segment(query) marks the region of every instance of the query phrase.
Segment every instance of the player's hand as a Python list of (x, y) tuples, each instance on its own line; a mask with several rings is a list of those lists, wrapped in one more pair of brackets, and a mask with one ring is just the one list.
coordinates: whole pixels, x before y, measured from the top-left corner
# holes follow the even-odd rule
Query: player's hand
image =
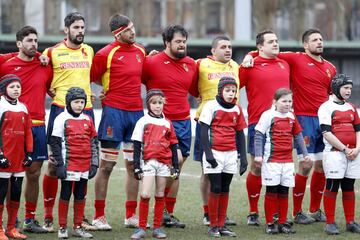
[(263, 157), (262, 156), (258, 156), (254, 158), (254, 167), (257, 168), (261, 168), (262, 166), (263, 161)]
[(60, 179), (66, 179), (67, 175), (67, 173), (66, 169), (64, 165), (60, 165), (62, 166), (57, 166), (56, 169), (56, 176)]
[(212, 168), (216, 168), (218, 165), (217, 161), (214, 159), (206, 159), (206, 161), (210, 164)]
[(247, 170), (248, 162), (246, 158), (246, 157), (242, 159), (240, 159), (240, 166), (239, 173), (241, 177)]
[(57, 165), (57, 161), (56, 160), (52, 154), (49, 155), (48, 163), (52, 164), (56, 166)]
[(50, 88), (48, 91), (49, 97), (50, 95), (53, 99), (56, 95), (56, 90), (54, 88)]
[(140, 180), (143, 178), (143, 172), (141, 168), (140, 167), (138, 168), (134, 168), (134, 175), (135, 179)]
[(22, 163), (24, 167), (30, 167), (33, 161), (29, 153), (27, 153), (24, 160), (23, 159), (23, 163)]
[(347, 159), (351, 160), (351, 161), (355, 160), (359, 153), (359, 151), (360, 149), (354, 148), (347, 148), (345, 152)]
[(159, 53), (159, 51), (154, 49), (155, 50), (151, 50), (148, 55), (149, 56), (153, 56)]
[(201, 104), (202, 98), (200, 96), (196, 98), (196, 102), (199, 104)]
[(249, 68), (253, 67), (253, 57), (250, 55), (246, 55), (243, 60), (241, 65), (245, 68)]
[(303, 161), (307, 162), (311, 162), (312, 164), (312, 160), (310, 156), (308, 155), (304, 157)]
[(105, 92), (106, 91), (102, 90), (99, 96), (100, 101), (103, 101), (106, 97)]
[(171, 177), (173, 180), (177, 180), (179, 178), (180, 174), (180, 170), (177, 168), (171, 167), (170, 171), (171, 173)]
[(45, 66), (47, 66), (48, 65), (50, 60), (48, 56), (44, 55), (40, 55), (39, 58), (40, 63)]
[(91, 178), (95, 177), (96, 174), (98, 169), (98, 166), (92, 165), (91, 164), (88, 176), (88, 179), (93, 179)]
[(0, 168), (7, 168), (11, 165), (10, 164), (9, 160), (5, 157), (4, 156), (2, 152), (0, 152)]

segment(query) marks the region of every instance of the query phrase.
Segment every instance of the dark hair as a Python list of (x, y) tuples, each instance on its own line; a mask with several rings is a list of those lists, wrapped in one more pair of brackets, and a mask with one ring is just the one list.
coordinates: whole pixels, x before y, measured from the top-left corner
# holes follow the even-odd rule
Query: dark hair
[(321, 34), (320, 30), (316, 29), (309, 29), (305, 31), (302, 36), (302, 42), (305, 43), (303, 42), (308, 42), (309, 38), (309, 36), (315, 33), (317, 33)]
[(78, 12), (71, 12), (73, 13), (69, 13), (64, 19), (64, 23), (65, 27), (71, 27), (69, 26), (75, 22), (75, 21), (82, 20), (85, 22), (85, 20), (83, 16)]
[(218, 36), (213, 39), (212, 44), (212, 48), (216, 48), (218, 44), (218, 42), (223, 40), (230, 41), (230, 38), (227, 36), (221, 35), (223, 36)]
[(280, 99), (282, 97), (293, 93), (292, 92), (290, 89), (284, 88), (280, 88), (278, 89), (277, 89), (274, 95), (273, 99), (276, 101)]
[(276, 34), (271, 30), (265, 30), (257, 34), (256, 39), (256, 46), (260, 44), (261, 45), (263, 45), (264, 41), (265, 41), (264, 36), (266, 34)]
[(111, 15), (109, 22), (109, 26), (111, 31), (113, 31), (123, 26), (127, 26), (130, 22), (131, 21), (127, 16), (120, 14), (116, 14), (112, 16)]
[(179, 25), (169, 25), (163, 30), (162, 35), (164, 46), (166, 45), (166, 42), (171, 42), (171, 41), (174, 37), (175, 32), (176, 33), (179, 33), (187, 39), (188, 35), (188, 33), (183, 26)]
[(37, 35), (37, 32), (35, 28), (30, 26), (26, 26), (22, 28), (16, 33), (16, 41), (21, 41), (30, 34), (33, 34)]

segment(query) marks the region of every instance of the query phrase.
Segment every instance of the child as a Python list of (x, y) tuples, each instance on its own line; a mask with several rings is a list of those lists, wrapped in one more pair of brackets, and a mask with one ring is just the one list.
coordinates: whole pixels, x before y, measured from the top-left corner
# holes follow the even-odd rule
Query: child
[(81, 226), (84, 214), (85, 200), (85, 196), (88, 180), (94, 177), (97, 171), (99, 159), (98, 154), (98, 143), (96, 131), (92, 119), (88, 115), (82, 114), (86, 103), (86, 95), (83, 89), (76, 87), (72, 87), (67, 91), (66, 98), (66, 109), (60, 114), (56, 118), (54, 122), (54, 127), (50, 141), (50, 145), (55, 159), (57, 163), (56, 174), (61, 181), (61, 190), (59, 202), (58, 215), (60, 228), (58, 232), (58, 238), (68, 238), (67, 223), (67, 216), (70, 198), (73, 191), (74, 195), (74, 227), (72, 235), (76, 237), (88, 238), (92, 238), (92, 235), (84, 230)]
[(0, 223), (2, 223), (2, 217), (4, 206), (4, 202), (7, 192), (10, 178), (10, 198), (7, 203), (8, 219), (6, 231), (6, 236), (1, 226), (0, 228), (0, 240), (7, 240), (8, 238), (23, 239), (27, 239), (26, 235), (19, 233), (15, 227), (15, 223), (20, 201), (22, 186), (22, 182), (25, 175), (25, 167), (30, 166), (32, 162), (31, 155), (33, 148), (33, 143), (31, 127), (31, 120), (25, 105), (18, 101), (21, 94), (21, 84), (20, 79), (15, 75), (9, 74), (3, 76), (0, 80), (0, 90), (1, 94), (0, 107), (0, 129), (1, 129), (0, 144)]
[[(228, 77), (224, 77), (219, 80), (217, 98), (206, 103), (199, 118), (200, 126), (200, 139), (204, 152), (202, 161), (203, 167), (203, 171), (208, 177), (210, 181), (210, 192), (208, 202), (210, 223), (210, 227), (208, 232), (211, 237), (229, 236), (236, 237), (236, 234), (225, 226), (225, 219), (228, 205), (229, 187), (233, 176), (237, 171), (237, 161), (240, 157), (240, 176), (246, 171), (247, 165), (245, 138), (243, 130), (247, 126), (240, 106), (236, 105), (236, 95), (238, 87), (235, 79)], [(211, 141), (209, 138), (209, 131), (210, 135)]]
[[(292, 92), (285, 88), (280, 88), (274, 93), (273, 107), (262, 114), (255, 128), (255, 161), (262, 163), (262, 185), (266, 185), (266, 191), (264, 205), (266, 221), (266, 233), (271, 234), (283, 233), (290, 234), (295, 233), (291, 224), (287, 222), (288, 202), (288, 195), (289, 187), (294, 187), (294, 165), (292, 156), (293, 146), (293, 138), (301, 149), (304, 157), (304, 161), (311, 161), (305, 146), (303, 139), (301, 127), (292, 111)], [(278, 212), (278, 224), (274, 224), (273, 216)], [(266, 138), (265, 146), (263, 146), (264, 138)]]
[(355, 233), (360, 233), (360, 226), (354, 222), (355, 197), (354, 188), (355, 179), (360, 178), (360, 159), (359, 155), (360, 147), (360, 121), (357, 110), (353, 105), (347, 102), (351, 94), (353, 83), (349, 76), (341, 74), (333, 78), (331, 86), (333, 93), (327, 101), (321, 105), (318, 111), (319, 121), (323, 134), (325, 146), (323, 162), (323, 166), (326, 178), (326, 188), (324, 194), (324, 208), (326, 216), (326, 225), (324, 230), (328, 234), (339, 234), (339, 231), (334, 219), (335, 219), (336, 199), (339, 187), (341, 185), (342, 193), (342, 200), (346, 223), (346, 230)]
[[(163, 116), (163, 110), (165, 99), (163, 92), (158, 89), (153, 89), (148, 91), (146, 99), (148, 114), (137, 121), (132, 137), (134, 144), (134, 175), (137, 180), (142, 180), (141, 196), (139, 214), (139, 227), (130, 238), (133, 239), (140, 239), (145, 237), (149, 206), (149, 202), (154, 181), (156, 186), (153, 228), (153, 237), (160, 239), (166, 238), (166, 235), (160, 227), (162, 221), (164, 205), (164, 194), (167, 178), (171, 176), (176, 179), (179, 177), (179, 169), (177, 151), (177, 138), (172, 123)], [(143, 160), (140, 165), (140, 157), (142, 151)]]

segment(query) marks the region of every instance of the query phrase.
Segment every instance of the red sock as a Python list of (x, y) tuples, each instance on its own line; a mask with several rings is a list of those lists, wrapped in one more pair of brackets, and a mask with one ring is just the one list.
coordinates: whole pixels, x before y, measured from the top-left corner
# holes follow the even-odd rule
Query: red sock
[(85, 203), (86, 203), (85, 199), (81, 199), (83, 200), (74, 200), (74, 226), (75, 228), (81, 226), (84, 216)]
[(165, 201), (166, 209), (169, 214), (172, 214), (174, 210), (174, 208), (176, 201), (176, 197), (172, 198), (174, 197), (166, 197)]
[(9, 201), (7, 204), (8, 218), (7, 229), (8, 231), (14, 228), (16, 220), (19, 207), (20, 203), (21, 202), (13, 201)]
[(279, 218), (278, 222), (279, 224), (283, 224), (285, 223), (287, 219), (288, 207), (288, 194), (278, 194), (278, 208)]
[(219, 222), (218, 226), (221, 227), (225, 225), (225, 219), (227, 211), (228, 206), (228, 202), (229, 194), (228, 192), (224, 192), (220, 194), (219, 201), (219, 213), (218, 222)]
[(278, 212), (278, 194), (276, 193), (272, 193), (266, 192), (265, 196), (264, 207), (266, 220), (266, 224), (274, 223), (273, 222), (273, 215)]
[(35, 214), (37, 205), (36, 202), (26, 202), (25, 205), (25, 217), (26, 221), (28, 219), (33, 219), (35, 218)]
[(126, 207), (126, 217), (127, 219), (131, 217), (136, 214), (137, 202), (138, 201), (126, 201), (125, 205)]
[(69, 205), (69, 201), (64, 201), (66, 200), (59, 199), (58, 210), (58, 218), (59, 226), (62, 228), (66, 228), (67, 226), (67, 218)]
[(344, 213), (347, 225), (348, 224), (351, 222), (354, 222), (355, 202), (355, 195), (354, 191), (349, 191), (345, 192), (342, 192), (342, 198)]
[(324, 202), (323, 202), (325, 214), (326, 216), (326, 222), (327, 224), (331, 224), (335, 222), (335, 214), (336, 202), (337, 192), (332, 192), (328, 190), (325, 190), (324, 193)]
[[(148, 219), (149, 203), (150, 198), (145, 198), (141, 197), (140, 199), (139, 210), (139, 227), (143, 229), (146, 229), (147, 221)], [(161, 214), (163, 211), (163, 207), (161, 210)]]
[(155, 195), (155, 199), (154, 216), (153, 225), (153, 229), (159, 228), (161, 226), (163, 215), (163, 211), (165, 202), (164, 201), (164, 197), (156, 197)]
[(293, 189), (293, 216), (295, 216), (298, 212), (302, 211), (302, 203), (306, 187), (306, 183), (308, 176), (304, 176), (297, 173), (295, 176), (295, 185)]
[(260, 195), (262, 185), (261, 184), (261, 176), (256, 176), (249, 172), (247, 176), (246, 182), (246, 186), (248, 195), (248, 199), (250, 207), (250, 213), (257, 213), (259, 212), (258, 207), (258, 203)]
[(219, 207), (219, 205), (220, 195), (212, 192), (210, 192), (208, 200), (209, 211), (210, 225), (211, 227), (215, 227), (218, 226)]
[(320, 172), (314, 171), (311, 179), (310, 188), (310, 206), (309, 211), (312, 213), (320, 209), (321, 202), (325, 185), (325, 180), (326, 182), (325, 175), (323, 172)]
[(44, 175), (43, 181), (43, 185), (44, 205), (44, 218), (47, 218), (53, 220), (53, 209), (55, 201), (58, 188), (58, 179), (57, 177), (53, 177), (46, 175)]
[(95, 214), (94, 219), (96, 219), (100, 217), (105, 216), (105, 200), (95, 200), (94, 205), (95, 210)]
[(203, 205), (203, 208), (204, 214), (208, 214), (209, 212), (209, 210), (208, 205)]

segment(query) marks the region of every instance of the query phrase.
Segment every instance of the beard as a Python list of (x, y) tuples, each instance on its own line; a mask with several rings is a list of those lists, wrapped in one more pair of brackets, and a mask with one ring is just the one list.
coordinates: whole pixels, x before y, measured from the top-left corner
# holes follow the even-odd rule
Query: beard
[(320, 49), (319, 52), (317, 48), (314, 50), (310, 50), (309, 52), (313, 55), (317, 56), (321, 56), (323, 52), (323, 51), (322, 47), (320, 52)]
[(185, 48), (184, 51), (181, 52), (177, 51), (172, 51), (172, 55), (178, 59), (179, 59), (183, 58), (187, 56), (187, 52)]
[(34, 57), (36, 55), (37, 51), (37, 50), (36, 48), (32, 48), (30, 49), (24, 50), (22, 51), (24, 55), (25, 55), (30, 58)]
[[(84, 36), (83, 34), (79, 34), (75, 36), (69, 34), (68, 37), (69, 41), (77, 45), (78, 45), (82, 44), (84, 40)], [(77, 39), (80, 38), (80, 40)]]

